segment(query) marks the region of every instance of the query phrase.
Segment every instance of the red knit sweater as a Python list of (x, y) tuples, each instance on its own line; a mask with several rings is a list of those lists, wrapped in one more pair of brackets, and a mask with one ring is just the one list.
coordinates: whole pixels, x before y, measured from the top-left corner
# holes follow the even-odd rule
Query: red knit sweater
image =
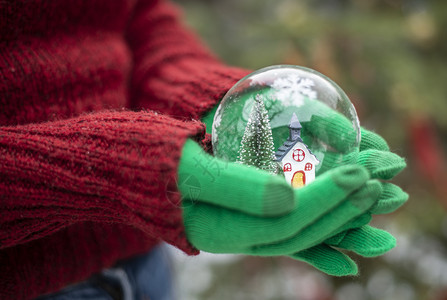
[(188, 136), (200, 141), (204, 136), (204, 125), (198, 121), (246, 71), (223, 65), (201, 45), (195, 37), (179, 23), (177, 13), (171, 4), (156, 0), (97, 0), (81, 1), (7, 0), (0, 3), (0, 299), (27, 299), (59, 289), (68, 284), (81, 280), (121, 259), (147, 251), (160, 240), (164, 240), (191, 254), (198, 253), (185, 239), (175, 180), (182, 147)]

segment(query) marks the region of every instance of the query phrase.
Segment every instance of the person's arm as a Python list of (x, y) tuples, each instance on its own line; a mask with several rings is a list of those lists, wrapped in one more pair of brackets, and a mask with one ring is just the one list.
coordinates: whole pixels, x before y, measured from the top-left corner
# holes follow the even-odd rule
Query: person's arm
[(0, 208), (0, 248), (3, 249), (45, 237), (76, 223), (87, 222), (117, 223), (132, 226), (141, 230), (153, 238), (164, 240), (191, 254), (197, 252), (188, 244), (183, 231), (182, 212), (176, 186), (177, 167), (183, 145), (188, 137), (202, 138), (204, 127), (200, 122), (184, 122), (152, 112), (107, 111), (95, 113), (60, 121), (18, 126), (0, 127)]
[(126, 36), (129, 45), (132, 52), (134, 63), (130, 84), (131, 106), (136, 109), (145, 108), (161, 112), (179, 118), (188, 118), (199, 119), (216, 105), (227, 91), (239, 80), (251, 71), (227, 66), (218, 60), (191, 31), (187, 29), (180, 19), (178, 9), (168, 1), (154, 0), (156, 1), (139, 1), (134, 10), (134, 14), (129, 23)]

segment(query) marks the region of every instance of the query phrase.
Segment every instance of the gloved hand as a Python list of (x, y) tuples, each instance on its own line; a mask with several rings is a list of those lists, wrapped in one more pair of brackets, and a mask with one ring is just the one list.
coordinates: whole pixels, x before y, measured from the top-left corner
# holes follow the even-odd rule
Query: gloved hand
[(226, 162), (208, 154), (195, 142), (188, 140), (183, 149), (179, 167), (179, 180), (178, 187), (183, 197), (182, 202), (185, 231), (188, 239), (198, 249), (215, 253), (238, 253), (267, 256), (278, 255), (286, 255), (310, 248), (354, 225), (360, 226), (369, 222), (370, 217), (366, 212), (376, 204), (382, 191), (380, 182), (371, 180), (367, 170), (363, 166), (349, 165), (333, 169), (318, 177), (314, 182), (300, 189), (293, 189), (282, 177), (273, 175), (258, 169), (236, 163)]
[[(348, 149), (340, 136), (351, 137), (351, 124), (346, 118), (318, 102), (314, 102), (307, 105), (317, 105), (320, 116), (311, 118), (311, 121), (304, 125), (310, 136), (315, 135), (324, 138), (326, 143), (332, 146), (336, 151), (327, 153), (320, 171), (324, 172), (335, 167), (340, 163), (361, 165), (367, 168), (372, 179), (379, 179), (382, 191), (378, 202), (365, 215), (390, 213), (407, 201), (408, 195), (395, 185), (384, 181), (392, 178), (405, 168), (405, 161), (397, 155), (391, 152), (385, 140), (378, 135), (361, 127), (361, 136), (360, 151), (347, 153)], [(356, 274), (358, 273), (356, 264), (346, 255), (331, 246), (341, 249), (349, 250), (366, 257), (380, 256), (395, 246), (395, 239), (387, 232), (368, 226), (360, 226), (354, 223), (347, 224), (347, 229), (314, 248), (291, 255), (291, 257), (305, 261), (313, 265), (317, 268), (329, 274), (338, 276)]]
[[(365, 225), (371, 220), (371, 214), (379, 214), (390, 213), (402, 205), (408, 199), (408, 195), (395, 185), (385, 182), (380, 182), (376, 187), (376, 192), (380, 193), (379, 200), (364, 214), (358, 218), (345, 224), (344, 228), (338, 228), (338, 232), (320, 244), (302, 251), (292, 252), (291, 257), (308, 262), (317, 268), (331, 275), (339, 276), (356, 274), (358, 272), (356, 264), (346, 255), (331, 246), (341, 249), (350, 250), (367, 257), (381, 255), (395, 246), (395, 239), (387, 232)], [(311, 133), (327, 139), (324, 141), (338, 151), (329, 154), (328, 152), (322, 167), (322, 171), (333, 169), (338, 163), (362, 165), (366, 167), (372, 178), (387, 180), (391, 179), (405, 167), (405, 163), (403, 159), (389, 151), (387, 143), (378, 135), (365, 129), (361, 128), (361, 137), (360, 152), (347, 153), (352, 150), (347, 148), (345, 143), (341, 142), (340, 135), (347, 137), (352, 137), (352, 130), (350, 122), (337, 113), (322, 106), (317, 110), (326, 117), (313, 118), (304, 129)], [(286, 244), (290, 245), (291, 252), (301, 241), (296, 237), (294, 242), (290, 239), (277, 248), (283, 251)], [(205, 116), (203, 120), (207, 126), (207, 131), (211, 126), (215, 110)], [(270, 249), (265, 249), (261, 247), (251, 254), (265, 255), (272, 254)], [(314, 102), (308, 105), (319, 105), (322, 103)]]
[[(336, 276), (353, 275), (358, 273), (357, 265), (345, 254), (333, 247), (340, 249), (352, 251), (364, 257), (372, 257), (381, 255), (395, 246), (395, 239), (387, 232), (373, 227), (356, 222), (347, 225), (346, 229), (317, 246), (291, 255), (291, 257), (308, 262), (317, 268), (329, 274)], [(378, 201), (363, 216), (365, 219), (372, 214), (384, 214), (392, 212), (398, 208), (407, 201), (408, 195), (397, 186), (388, 182), (382, 181), (391, 179), (396, 175), (405, 167), (405, 163), (402, 158), (390, 152), (387, 144), (381, 137), (374, 133), (362, 128), (361, 132), (362, 136), (357, 164), (366, 167), (372, 178), (379, 179), (382, 191)]]

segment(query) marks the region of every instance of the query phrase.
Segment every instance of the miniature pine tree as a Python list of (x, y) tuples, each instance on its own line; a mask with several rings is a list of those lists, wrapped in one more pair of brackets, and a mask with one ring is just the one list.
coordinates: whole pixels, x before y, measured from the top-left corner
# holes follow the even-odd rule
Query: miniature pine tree
[(254, 166), (271, 173), (277, 173), (278, 169), (277, 163), (275, 162), (273, 137), (272, 136), (272, 132), (269, 121), (268, 114), (260, 95), (258, 94), (255, 98), (255, 102), (245, 129), (240, 148), (239, 153), (238, 161), (244, 164)]

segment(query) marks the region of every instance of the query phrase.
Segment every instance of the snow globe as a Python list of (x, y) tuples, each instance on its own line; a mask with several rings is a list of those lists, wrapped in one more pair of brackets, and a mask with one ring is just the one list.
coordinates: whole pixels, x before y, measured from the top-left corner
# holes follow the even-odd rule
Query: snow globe
[(215, 114), (212, 131), (212, 141), (214, 155), (224, 160), (251, 165), (272, 173), (283, 175), (292, 186), (300, 187), (312, 181), (317, 176), (334, 167), (355, 162), (359, 151), (360, 135), (360, 125), (354, 106), (340, 87), (327, 77), (313, 70), (299, 66), (279, 65), (261, 69), (250, 74), (242, 79), (229, 90), (222, 100)]

